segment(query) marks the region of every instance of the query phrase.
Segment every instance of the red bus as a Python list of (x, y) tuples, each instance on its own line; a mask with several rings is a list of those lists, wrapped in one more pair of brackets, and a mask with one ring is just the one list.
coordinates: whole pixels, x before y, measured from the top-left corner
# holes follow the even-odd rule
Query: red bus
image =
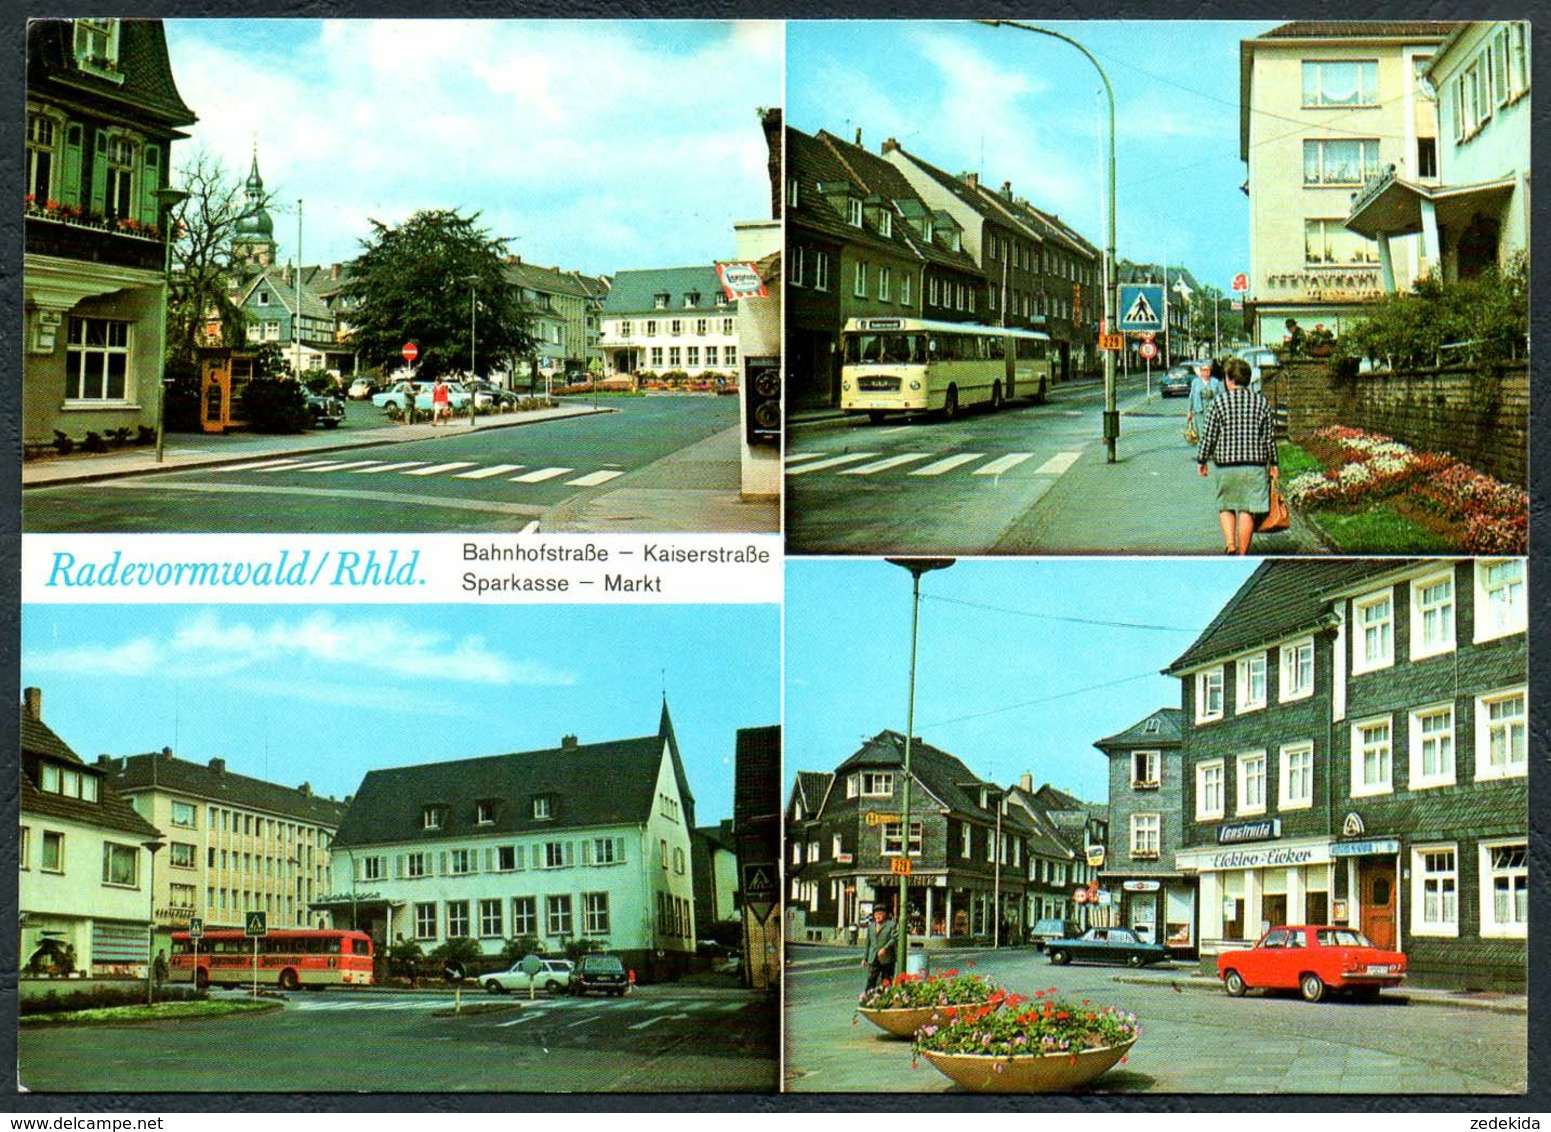
[[(373, 950), (370, 936), (360, 931), (298, 929), (273, 931), (258, 940), (257, 972), (260, 984), (291, 990), (304, 986), (314, 990), (329, 985), (370, 985), (373, 981)], [(186, 932), (173, 932), (169, 977), (171, 981), (194, 981), (199, 988), (211, 985), (251, 985), (254, 977), (254, 940), (239, 930), (207, 930), (197, 942), (197, 972), (195, 968), (195, 943)]]

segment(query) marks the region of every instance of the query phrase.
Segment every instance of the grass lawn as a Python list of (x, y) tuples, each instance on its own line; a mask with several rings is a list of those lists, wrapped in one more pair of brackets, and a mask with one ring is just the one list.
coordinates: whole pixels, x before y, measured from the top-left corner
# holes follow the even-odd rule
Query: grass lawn
[(1298, 446), (1289, 442), (1281, 442), (1278, 447), (1278, 459), (1281, 477), (1285, 480), (1307, 472), (1319, 472), (1324, 470), (1324, 465), (1317, 459)]
[(226, 1000), (208, 1001), (166, 1002), (150, 1006), (144, 1005), (110, 1007), (73, 1011), (26, 1015), (18, 1019), (21, 1026), (126, 1023), (174, 1019), (207, 1018), (277, 1009), (282, 1005), (274, 1001)]
[(1458, 549), (1453, 543), (1422, 527), (1397, 513), (1384, 503), (1377, 503), (1363, 511), (1353, 513), (1317, 509), (1304, 512), (1305, 517), (1314, 524), (1344, 553), (1386, 553), (1401, 554), (1448, 552)]

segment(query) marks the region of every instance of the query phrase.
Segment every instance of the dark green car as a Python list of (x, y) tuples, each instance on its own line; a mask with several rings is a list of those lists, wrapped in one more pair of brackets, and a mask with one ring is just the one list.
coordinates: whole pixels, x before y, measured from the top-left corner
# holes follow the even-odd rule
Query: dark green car
[(596, 991), (622, 997), (630, 988), (629, 977), (621, 961), (616, 956), (603, 954), (590, 954), (583, 956), (571, 974), (569, 988), (572, 994), (584, 995), (590, 991)]

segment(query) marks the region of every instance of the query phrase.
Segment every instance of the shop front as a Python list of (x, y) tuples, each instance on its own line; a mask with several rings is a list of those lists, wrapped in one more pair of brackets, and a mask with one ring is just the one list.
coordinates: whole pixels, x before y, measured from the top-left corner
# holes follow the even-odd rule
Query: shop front
[[(917, 872), (908, 879), (908, 923), (911, 936), (927, 945), (966, 943), (977, 937), (989, 941), (997, 936), (997, 905), (1001, 905), (1000, 942), (1007, 943), (1022, 939), (1021, 890), (998, 889), (994, 882), (962, 881), (942, 873)], [(874, 907), (880, 905), (896, 912), (900, 878), (889, 873), (857, 877), (854, 887), (847, 885), (843, 908), (855, 908), (850, 924), (865, 925)]]
[[(1199, 952), (1204, 956), (1252, 943), (1275, 925), (1347, 922), (1334, 916), (1337, 867), (1331, 841), (1328, 837), (1279, 840), (1279, 822), (1264, 822), (1252, 833), (1276, 840), (1275, 844), (1231, 842), (1212, 847), (1185, 849), (1176, 855), (1177, 869), (1197, 876), (1199, 896)], [(1219, 836), (1237, 837), (1231, 826), (1219, 829)]]

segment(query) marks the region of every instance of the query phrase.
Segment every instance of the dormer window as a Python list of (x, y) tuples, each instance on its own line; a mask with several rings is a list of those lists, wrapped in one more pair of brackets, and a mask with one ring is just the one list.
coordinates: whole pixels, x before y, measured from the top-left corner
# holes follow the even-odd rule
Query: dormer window
[(1160, 720), (1153, 718), (1146, 721), (1144, 728), (1144, 734), (1157, 734), (1160, 730)]
[(437, 805), (430, 805), (423, 808), (422, 814), (423, 830), (441, 830), (444, 825), (444, 807)]
[(71, 767), (63, 767), (53, 762), (45, 762), (40, 765), (38, 783), (39, 789), (44, 792), (94, 802), (98, 801), (98, 781), (95, 776)]
[(701, 297), (700, 292), (689, 292), (685, 294), (684, 308), (691, 309), (695, 307), (699, 304)]
[(956, 230), (950, 230), (947, 236), (947, 243), (950, 250), (956, 252), (961, 251), (961, 240), (960, 233)]
[(549, 820), (553, 818), (554, 811), (552, 795), (541, 795), (533, 798), (532, 803), (532, 815), (534, 820)]
[(74, 23), (74, 51), (78, 64), (85, 69), (114, 76), (118, 75), (119, 19), (76, 19)]
[(892, 215), (885, 211), (880, 213), (879, 222), (879, 231), (881, 236), (888, 237), (892, 236)]
[(924, 223), (923, 235), (925, 240), (929, 241), (933, 241), (934, 237), (934, 226), (932, 221), (928, 220)]
[(863, 226), (863, 211), (862, 202), (858, 199), (852, 198), (848, 200), (848, 220), (851, 225), (859, 228)]
[(659, 293), (654, 296), (654, 305), (655, 309), (666, 309), (670, 298), (669, 293)]
[(496, 804), (492, 801), (481, 801), (476, 804), (476, 825), (489, 825), (495, 823), (496, 813)]

